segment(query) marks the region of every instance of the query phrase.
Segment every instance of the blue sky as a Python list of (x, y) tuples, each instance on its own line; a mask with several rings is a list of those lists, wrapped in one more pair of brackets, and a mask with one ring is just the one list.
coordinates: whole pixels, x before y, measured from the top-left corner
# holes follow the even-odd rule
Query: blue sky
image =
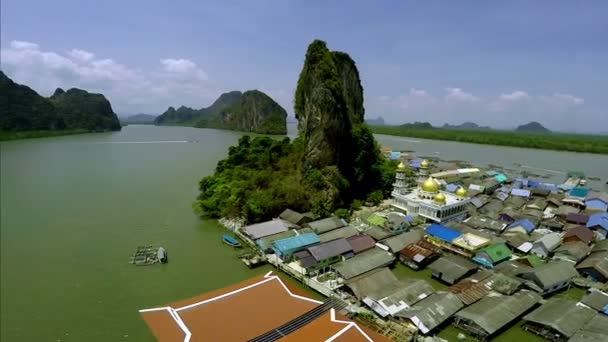
[(170, 105), (207, 106), (222, 92), (257, 88), (266, 92), (293, 114), (293, 93), (308, 44), (316, 38), (325, 40), (331, 49), (345, 51), (357, 62), (365, 91), (366, 117), (382, 116), (391, 123), (427, 121), (437, 124), (471, 121), (497, 127), (508, 127), (533, 120), (540, 121), (551, 129), (595, 132), (608, 130), (608, 1), (312, 1), (112, 1), (52, 1), (2, 0), (1, 5), (1, 68), (17, 82), (25, 83), (44, 95), (50, 95), (56, 87), (79, 87), (106, 94), (117, 113), (160, 113)]

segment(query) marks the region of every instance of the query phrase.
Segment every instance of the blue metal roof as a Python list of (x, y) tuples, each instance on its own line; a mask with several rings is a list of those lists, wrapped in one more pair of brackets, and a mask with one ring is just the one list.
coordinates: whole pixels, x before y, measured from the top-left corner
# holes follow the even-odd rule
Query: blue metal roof
[(569, 191), (569, 196), (574, 197), (585, 198), (587, 195), (589, 191), (589, 189), (588, 188), (580, 187), (575, 187)]
[(511, 195), (515, 196), (526, 197), (526, 198), (530, 197), (530, 192), (529, 190), (521, 189), (512, 189), (511, 194)]
[(585, 201), (586, 208), (591, 209), (600, 210), (604, 210), (605, 212), (608, 208), (608, 204), (606, 204), (603, 200), (599, 199), (591, 199)]
[(404, 218), (406, 222), (411, 223), (413, 223), (414, 219), (412, 216), (408, 215), (406, 216), (404, 217), (406, 218)]
[(447, 191), (453, 193), (459, 188), (458, 185), (454, 184), (447, 184), (445, 188), (446, 190)]
[(598, 226), (602, 228), (607, 231), (608, 231), (608, 213), (599, 213), (590, 216), (588, 221), (587, 223), (587, 227), (589, 228), (593, 227)]
[(273, 250), (282, 254), (302, 248), (320, 242), (318, 235), (314, 233), (306, 233), (284, 239), (273, 241)]
[(398, 151), (391, 151), (389, 155), (389, 159), (394, 160), (399, 160), (401, 155), (402, 154)]
[(439, 224), (432, 224), (425, 229), (426, 234), (451, 243), (455, 239), (462, 235), (459, 231), (443, 226)]
[(415, 168), (420, 168), (420, 165), (422, 160), (420, 159), (415, 159), (410, 161), (409, 166)]
[(522, 227), (529, 233), (534, 230), (535, 226), (530, 220), (526, 219), (523, 219), (515, 221), (508, 226), (508, 229), (514, 227), (520, 226)]
[(528, 180), (527, 186), (530, 187), (537, 187), (539, 183), (538, 181), (530, 180)]
[(498, 182), (503, 183), (506, 181), (507, 181), (507, 177), (503, 174), (496, 174), (494, 177)]

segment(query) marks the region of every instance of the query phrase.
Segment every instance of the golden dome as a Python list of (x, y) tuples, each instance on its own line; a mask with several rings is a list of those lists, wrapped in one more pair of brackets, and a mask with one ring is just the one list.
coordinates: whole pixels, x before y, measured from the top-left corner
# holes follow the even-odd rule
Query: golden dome
[(467, 191), (462, 187), (459, 187), (457, 191), (456, 190), (456, 195), (460, 197), (465, 197), (467, 195)]
[(400, 162), (397, 168), (398, 171), (405, 171), (406, 169), (406, 167), (403, 162)]
[(435, 196), (434, 200), (437, 204), (438, 203), (444, 204), (446, 201), (446, 196), (441, 193), (439, 193)]
[(429, 166), (429, 161), (425, 159), (420, 163), (420, 168), (428, 168)]
[(437, 183), (433, 178), (429, 177), (426, 181), (424, 181), (421, 185), (422, 190), (428, 192), (437, 192), (439, 188), (438, 184)]

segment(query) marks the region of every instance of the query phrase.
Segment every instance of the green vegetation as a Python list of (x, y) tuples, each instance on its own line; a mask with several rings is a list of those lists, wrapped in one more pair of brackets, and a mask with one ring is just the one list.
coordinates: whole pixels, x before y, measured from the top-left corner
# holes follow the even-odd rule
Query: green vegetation
[(212, 128), (225, 129), (264, 134), (286, 134), (286, 121), (287, 113), (282, 107), (266, 94), (257, 90), (243, 92), (235, 91), (222, 94), (212, 105), (206, 108), (196, 109), (182, 106), (177, 109), (171, 107), (153, 121), (158, 125), (173, 125), (192, 126), (202, 128)]
[(557, 133), (528, 133), (508, 131), (490, 130), (458, 130), (434, 128), (422, 128), (405, 126), (377, 126), (372, 127), (373, 133), (391, 135), (463, 142), (479, 144), (497, 145), (554, 150), (564, 151), (583, 152), (602, 154), (608, 154), (608, 136), (594, 135), (561, 134)]
[[(343, 177), (335, 166), (328, 166), (321, 169), (312, 168), (301, 173), (304, 148), (302, 139), (298, 138), (291, 142), (289, 138), (278, 140), (267, 137), (257, 137), (252, 139), (248, 136), (242, 136), (237, 145), (229, 148), (228, 157), (218, 163), (214, 174), (203, 178), (199, 183), (200, 194), (194, 205), (195, 213), (201, 216), (214, 218), (243, 216), (250, 222), (257, 222), (271, 219), (277, 216), (287, 207), (300, 212), (312, 211), (324, 217), (351, 204), (345, 200), (348, 196), (337, 196), (350, 188), (348, 180)], [(394, 162), (381, 159), (382, 163), (379, 167), (384, 175), (394, 173), (395, 167)], [(387, 184), (377, 183), (373, 191), (390, 192), (390, 186), (382, 188)], [(338, 213), (343, 214), (345, 209)]]
[(102, 94), (92, 94), (82, 90), (73, 88), (66, 92), (58, 88), (50, 98), (42, 97), (29, 87), (17, 84), (0, 71), (0, 130), (2, 139), (12, 139), (69, 134), (87, 132), (93, 132), (113, 130), (120, 130), (121, 126), (107, 99)]
[[(324, 42), (316, 40), (309, 46), (295, 95), (295, 113), (299, 120), (299, 137), (292, 142), (288, 139), (274, 140), (267, 137), (240, 138), (238, 146), (230, 147), (228, 158), (219, 162), (214, 175), (202, 179), (199, 184), (200, 194), (194, 205), (195, 212), (202, 216), (219, 217), (243, 216), (250, 222), (257, 222), (277, 217), (286, 207), (301, 212), (311, 211), (321, 217), (330, 215), (340, 208), (359, 208), (362, 202), (378, 203), (390, 193), (397, 165), (383, 157), (370, 129), (363, 122), (363, 91), (354, 61), (346, 53), (329, 51)], [(258, 92), (253, 94), (257, 99), (243, 101), (254, 101), (260, 109), (266, 108)], [(341, 216), (348, 214), (344, 209), (337, 212)], [(245, 93), (241, 98), (248, 99)]]
[(0, 131), (0, 141), (37, 138), (70, 135), (88, 133), (88, 130), (79, 129), (75, 129), (71, 130), (70, 129), (66, 130), (58, 130), (50, 131), (52, 130), (36, 131)]

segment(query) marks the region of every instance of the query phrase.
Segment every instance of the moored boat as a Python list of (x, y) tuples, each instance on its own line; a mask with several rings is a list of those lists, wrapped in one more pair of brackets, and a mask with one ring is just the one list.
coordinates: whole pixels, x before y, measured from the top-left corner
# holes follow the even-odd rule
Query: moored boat
[(242, 247), (240, 243), (234, 238), (232, 236), (228, 235), (225, 234), (224, 236), (223, 234), (222, 241), (225, 243), (233, 247)]
[(157, 257), (158, 261), (162, 263), (166, 263), (168, 260), (167, 252), (166, 251), (163, 247), (159, 247), (158, 251), (157, 252)]

